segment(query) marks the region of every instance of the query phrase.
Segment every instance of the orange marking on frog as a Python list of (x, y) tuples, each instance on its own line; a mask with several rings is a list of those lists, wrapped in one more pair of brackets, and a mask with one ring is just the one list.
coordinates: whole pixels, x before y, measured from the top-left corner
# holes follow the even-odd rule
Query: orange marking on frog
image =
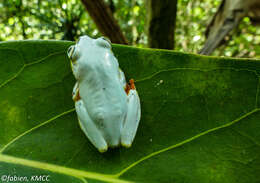
[(136, 88), (134, 83), (134, 79), (130, 79), (129, 82), (129, 84), (127, 83), (126, 82), (125, 91), (128, 96), (130, 90), (132, 89), (135, 90)]

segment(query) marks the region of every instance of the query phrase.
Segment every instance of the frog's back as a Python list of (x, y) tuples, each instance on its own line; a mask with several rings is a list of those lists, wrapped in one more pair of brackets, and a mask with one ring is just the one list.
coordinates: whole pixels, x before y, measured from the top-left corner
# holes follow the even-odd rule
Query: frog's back
[(94, 121), (98, 128), (103, 128), (105, 133), (104, 135), (108, 142), (113, 143), (109, 145), (115, 145), (119, 143), (120, 135), (121, 130), (126, 113), (127, 109), (127, 96), (124, 90), (124, 86), (122, 84), (119, 79), (118, 71), (119, 67), (116, 71), (113, 67), (106, 67), (106, 65), (97, 65), (84, 80), (79, 84), (80, 88), (80, 95), (92, 120)]

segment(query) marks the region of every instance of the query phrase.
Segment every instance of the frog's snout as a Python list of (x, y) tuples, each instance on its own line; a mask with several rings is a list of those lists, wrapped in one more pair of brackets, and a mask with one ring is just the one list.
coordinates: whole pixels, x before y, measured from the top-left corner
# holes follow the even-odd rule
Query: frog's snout
[(67, 54), (70, 60), (72, 60), (72, 57), (75, 49), (75, 45), (73, 45), (69, 47), (67, 51)]

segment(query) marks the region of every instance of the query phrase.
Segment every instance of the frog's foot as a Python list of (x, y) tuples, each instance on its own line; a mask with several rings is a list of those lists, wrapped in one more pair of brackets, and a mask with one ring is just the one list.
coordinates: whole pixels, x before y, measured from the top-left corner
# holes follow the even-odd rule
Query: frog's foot
[(139, 97), (134, 84), (134, 80), (131, 79), (130, 81), (128, 95), (127, 94), (128, 100), (128, 108), (125, 121), (124, 126), (121, 132), (121, 142), (122, 146), (126, 147), (130, 147), (136, 134), (137, 129), (139, 124), (141, 112), (140, 103)]
[(86, 109), (82, 100), (80, 100), (75, 103), (75, 105), (76, 111), (78, 115), (80, 127), (91, 142), (101, 153), (107, 151), (108, 147), (106, 142), (102, 135), (90, 117)]

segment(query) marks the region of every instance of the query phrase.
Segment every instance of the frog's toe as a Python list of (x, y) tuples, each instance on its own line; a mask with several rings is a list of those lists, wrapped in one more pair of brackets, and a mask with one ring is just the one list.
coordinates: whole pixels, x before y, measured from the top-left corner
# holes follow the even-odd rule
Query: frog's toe
[(130, 148), (132, 144), (131, 142), (122, 142), (121, 145), (126, 148)]
[(107, 145), (106, 147), (102, 148), (100, 148), (97, 150), (101, 153), (103, 153), (107, 151), (108, 149)]

